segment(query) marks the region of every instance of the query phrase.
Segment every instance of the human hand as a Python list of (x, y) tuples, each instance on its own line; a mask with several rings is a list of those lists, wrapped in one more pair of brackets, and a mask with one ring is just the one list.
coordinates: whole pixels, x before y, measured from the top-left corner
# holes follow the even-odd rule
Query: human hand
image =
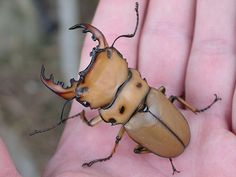
[[(135, 37), (131, 39), (121, 39), (114, 45), (127, 59), (130, 67), (138, 68), (142, 76), (146, 78), (150, 85), (157, 88), (162, 85), (167, 88), (167, 95), (181, 95), (184, 91), (186, 100), (193, 105), (200, 108), (210, 103), (213, 98), (215, 92), (223, 99), (207, 111), (196, 115), (186, 110), (182, 111), (189, 123), (191, 130), (191, 141), (185, 152), (178, 157), (173, 159), (176, 168), (182, 172), (176, 176), (205, 176), (235, 176), (236, 170), (235, 166), (236, 162), (236, 112), (232, 110), (236, 108), (235, 78), (236, 74), (235, 43), (236, 1), (232, 0), (219, 1), (207, 0), (191, 1), (187, 0), (177, 1), (163, 0), (151, 1), (139, 0), (140, 23), (139, 30)], [(102, 123), (93, 128), (87, 127), (79, 118), (68, 121), (54, 157), (50, 161), (45, 170), (44, 177), (55, 176), (79, 177), (104, 176), (141, 176), (154, 177), (171, 176), (172, 170), (169, 160), (152, 154), (146, 154), (138, 155), (133, 153), (134, 143), (129, 137), (125, 135), (111, 160), (96, 164), (90, 168), (82, 168), (81, 165), (85, 162), (98, 158), (106, 157), (110, 152), (114, 143), (118, 128)], [(92, 24), (101, 30), (110, 44), (118, 35), (132, 33), (135, 23), (134, 1), (114, 1), (100, 1), (94, 20)], [(82, 55), (82, 68), (88, 65), (89, 61), (88, 55), (94, 45), (89, 36), (86, 40)], [(80, 112), (82, 108), (78, 103), (74, 103), (71, 110), (72, 115)], [(93, 114), (89, 112), (88, 117)]]
[[(202, 1), (163, 1), (140, 1), (140, 22), (139, 31), (133, 39), (120, 39), (115, 46), (127, 59), (129, 66), (137, 68), (150, 85), (157, 88), (163, 84), (167, 89), (167, 94), (180, 95), (184, 92), (186, 101), (200, 108), (210, 103), (213, 98), (213, 94), (216, 93), (223, 99), (206, 112), (196, 115), (188, 111), (182, 110), (190, 125), (192, 135), (190, 144), (183, 154), (173, 160), (177, 169), (182, 172), (176, 176), (235, 176), (236, 150), (236, 138), (235, 134), (236, 128), (236, 115), (232, 113), (232, 106), (236, 104), (236, 100), (233, 96), (235, 85), (236, 62), (235, 57), (235, 24), (236, 2), (232, 0), (220, 1), (216, 2), (212, 0)], [(135, 143), (126, 136), (121, 141), (116, 153), (111, 160), (102, 163), (96, 164), (90, 168), (82, 168), (81, 165), (85, 162), (98, 158), (106, 157), (110, 152), (114, 143), (117, 129), (106, 124), (100, 124), (93, 128), (87, 127), (80, 119), (68, 121), (56, 153), (45, 170), (44, 176), (110, 176), (171, 176), (172, 170), (168, 160), (152, 154), (145, 154), (139, 155), (132, 153)], [(134, 1), (100, 1), (93, 23), (97, 27), (102, 31), (110, 43), (119, 35), (130, 33), (135, 25), (135, 15), (133, 9)], [(82, 68), (88, 65), (90, 60), (85, 60), (94, 45), (90, 41), (90, 36), (85, 43), (82, 56)], [(78, 113), (82, 108), (78, 103), (74, 103), (70, 114)]]

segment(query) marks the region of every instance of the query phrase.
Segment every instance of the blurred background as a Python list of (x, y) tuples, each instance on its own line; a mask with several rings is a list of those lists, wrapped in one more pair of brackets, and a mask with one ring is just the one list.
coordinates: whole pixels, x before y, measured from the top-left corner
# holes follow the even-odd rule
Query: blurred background
[(55, 1), (51, 0), (9, 0), (7, 1), (0, 1), (0, 81), (0, 135), (6, 144), (9, 150), (15, 164), (22, 176), (27, 177), (39, 177), (48, 161), (55, 150), (63, 129), (62, 127), (46, 133), (33, 136), (29, 136), (29, 133), (38, 128), (45, 128), (56, 123), (59, 118), (61, 109), (64, 101), (48, 90), (41, 82), (39, 78), (41, 65), (46, 65), (46, 74), (54, 73), (55, 79), (66, 81), (73, 77), (77, 77), (80, 55), (80, 51), (83, 41), (83, 34), (78, 31), (69, 31), (68, 28), (73, 25), (82, 22), (90, 23), (95, 11), (98, 0), (92, 0), (87, 1), (77, 0), (59, 0)]

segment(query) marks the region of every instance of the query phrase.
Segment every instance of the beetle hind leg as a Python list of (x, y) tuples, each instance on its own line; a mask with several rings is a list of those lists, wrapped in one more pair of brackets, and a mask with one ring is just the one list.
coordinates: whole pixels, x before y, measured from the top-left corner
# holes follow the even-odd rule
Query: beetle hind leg
[[(150, 153), (150, 151), (144, 147), (138, 144), (135, 148), (134, 151), (134, 153), (139, 154)], [(180, 173), (180, 171), (176, 169), (176, 168), (173, 163), (172, 158), (169, 158), (169, 162), (170, 161), (173, 173), (172, 172), (173, 176), (175, 173)]]
[(213, 106), (211, 105), (213, 105), (218, 101), (222, 99), (216, 95), (218, 94), (214, 94), (215, 98), (209, 105), (201, 109), (198, 109), (188, 103), (183, 99), (182, 98), (177, 96), (173, 96), (173, 95), (169, 97), (170, 102), (172, 102), (172, 103), (176, 100), (185, 106), (190, 110), (195, 113), (198, 113), (203, 112), (207, 110)]
[(198, 109), (197, 112), (201, 113), (199, 112), (203, 112), (209, 109), (210, 108), (212, 108), (210, 107), (218, 101), (223, 99), (221, 99), (221, 98), (216, 95), (218, 94), (214, 94), (215, 98), (212, 102), (212, 103), (205, 107), (206, 108)]
[(180, 171), (178, 171), (175, 167), (173, 163), (172, 158), (169, 158), (172, 168), (173, 172), (172, 174), (174, 175), (176, 173), (180, 173)]

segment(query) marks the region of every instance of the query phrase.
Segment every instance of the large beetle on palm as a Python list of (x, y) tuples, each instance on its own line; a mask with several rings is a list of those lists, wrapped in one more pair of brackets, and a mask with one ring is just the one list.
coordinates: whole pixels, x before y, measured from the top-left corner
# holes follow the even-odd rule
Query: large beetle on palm
[(121, 124), (122, 126), (116, 138), (114, 146), (109, 156), (105, 158), (97, 159), (83, 164), (83, 166), (91, 166), (95, 163), (110, 159), (114, 153), (125, 131), (133, 141), (137, 142), (137, 146), (134, 150), (135, 153), (143, 153), (150, 152), (170, 160), (172, 166), (173, 172), (180, 172), (173, 166), (172, 158), (176, 157), (182, 153), (190, 142), (190, 131), (189, 126), (186, 120), (179, 110), (172, 104), (176, 100), (195, 113), (204, 111), (211, 107), (220, 98), (216, 97), (212, 103), (203, 109), (196, 109), (181, 98), (176, 96), (172, 96), (168, 98), (165, 95), (165, 89), (163, 86), (157, 89), (150, 87), (137, 70), (129, 68), (126, 60), (118, 50), (114, 46), (116, 40), (122, 37), (130, 38), (135, 36), (139, 22), (138, 3), (136, 3), (136, 8), (137, 20), (135, 29), (133, 34), (122, 35), (117, 37), (111, 46), (109, 46), (102, 32), (93, 26), (88, 24), (81, 24), (71, 27), (70, 30), (78, 28), (82, 28), (84, 32), (92, 32), (92, 40), (97, 40), (99, 44), (92, 50), (91, 54), (92, 60), (85, 70), (79, 73), (79, 80), (71, 79), (71, 86), (66, 88), (62, 82), (54, 83), (52, 74), (50, 78), (46, 78), (44, 74), (45, 70), (43, 65), (41, 72), (41, 79), (44, 84), (56, 94), (67, 100), (75, 99), (84, 106), (94, 109), (98, 109), (99, 114), (95, 117), (89, 120), (85, 116), (85, 110), (79, 114), (81, 119), (89, 126), (94, 126), (103, 121), (114, 125)]

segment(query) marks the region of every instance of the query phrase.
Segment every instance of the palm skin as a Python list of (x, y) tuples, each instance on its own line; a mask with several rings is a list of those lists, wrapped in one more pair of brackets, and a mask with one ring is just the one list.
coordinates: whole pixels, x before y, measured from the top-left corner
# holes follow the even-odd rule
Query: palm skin
[[(218, 1), (211, 0), (199, 1), (188, 0), (176, 1), (166, 0), (150, 1), (140, 0), (140, 22), (139, 31), (133, 39), (121, 39), (114, 45), (128, 61), (129, 67), (138, 68), (142, 76), (146, 78), (150, 85), (157, 88), (162, 85), (166, 87), (168, 96), (185, 94), (186, 101), (198, 108), (202, 108), (210, 103), (214, 99), (213, 94), (217, 94), (222, 100), (214, 104), (212, 108), (202, 113), (195, 114), (187, 110), (181, 110), (190, 125), (191, 133), (191, 141), (184, 153), (173, 159), (176, 168), (182, 172), (174, 174), (183, 177), (212, 177), (235, 176), (236, 172), (235, 166), (236, 162), (236, 116), (234, 110), (236, 106), (235, 79), (236, 67), (235, 52), (235, 41), (236, 1), (232, 0)], [(116, 135), (119, 130), (118, 126), (111, 127), (109, 124), (101, 123), (94, 127), (88, 127), (79, 119), (68, 120), (56, 152), (46, 167), (43, 177), (94, 177), (110, 177), (114, 176), (127, 177), (157, 177), (172, 176), (172, 169), (168, 159), (151, 154), (136, 154), (132, 151), (136, 145), (126, 134), (122, 139), (115, 154), (109, 161), (94, 164), (91, 168), (80, 167), (84, 162), (108, 156), (114, 144)], [(100, 29), (110, 43), (120, 34), (130, 33), (135, 23), (134, 1), (117, 0), (111, 1), (101, 0), (92, 24)], [(90, 38), (86, 39), (82, 55), (82, 68), (86, 67), (89, 62), (88, 55), (94, 45)], [(74, 101), (71, 111), (71, 115), (78, 113), (84, 108)], [(89, 119), (94, 113), (87, 111), (86, 115)]]

